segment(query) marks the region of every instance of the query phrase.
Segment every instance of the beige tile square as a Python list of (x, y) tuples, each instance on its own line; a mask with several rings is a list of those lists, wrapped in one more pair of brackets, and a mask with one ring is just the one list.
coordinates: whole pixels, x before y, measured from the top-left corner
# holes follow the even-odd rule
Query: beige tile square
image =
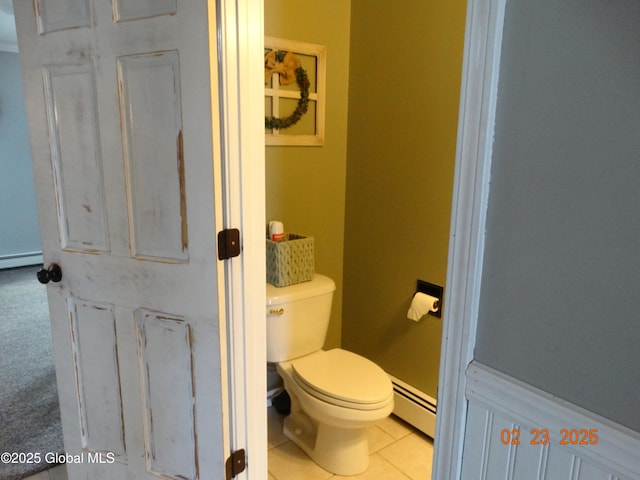
[(369, 448), (369, 455), (375, 453), (396, 441), (396, 439), (382, 429), (377, 426), (373, 426), (368, 429), (367, 433)]
[(49, 480), (50, 476), (49, 478), (48, 470), (45, 470), (33, 475), (25, 478), (24, 480)]
[(431, 480), (433, 450), (433, 444), (427, 436), (417, 433), (412, 433), (378, 452), (379, 455), (403, 473), (413, 480)]
[(269, 407), (267, 412), (268, 428), (268, 449), (273, 448), (289, 440), (287, 438), (284, 434), (283, 429), (284, 415), (279, 414), (273, 407)]
[(399, 439), (404, 437), (416, 431), (411, 425), (405, 422), (405, 421), (394, 415), (390, 415), (375, 425), (380, 428), (389, 434), (395, 439)]
[(59, 465), (49, 470), (49, 476), (50, 480), (67, 480), (68, 478), (67, 473), (67, 469), (66, 465)]
[(331, 478), (336, 480), (340, 479), (363, 480), (410, 480), (409, 478), (378, 455), (372, 455), (370, 458), (370, 463), (367, 471), (359, 475), (346, 477), (337, 475)]
[(316, 464), (300, 449), (289, 441), (268, 451), (268, 469), (270, 474), (277, 480), (326, 480), (333, 477), (333, 474), (323, 469)]

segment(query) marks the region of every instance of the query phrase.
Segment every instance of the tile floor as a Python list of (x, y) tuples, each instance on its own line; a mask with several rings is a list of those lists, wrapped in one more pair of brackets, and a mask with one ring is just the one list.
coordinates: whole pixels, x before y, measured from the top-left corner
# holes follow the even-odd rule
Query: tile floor
[(321, 480), (346, 478), (356, 480), (430, 480), (433, 451), (433, 443), (431, 439), (395, 416), (391, 416), (370, 428), (369, 435), (370, 463), (368, 470), (361, 475), (345, 477), (332, 474), (318, 466), (306, 456), (306, 454), (284, 436), (282, 429), (283, 417), (272, 408), (268, 408), (268, 458), (269, 480)]
[[(295, 445), (282, 434), (282, 422), (284, 417), (278, 414), (273, 408), (268, 408), (268, 444), (269, 480), (322, 480), (346, 478), (354, 480), (431, 480), (431, 467), (433, 451), (433, 444), (431, 439), (396, 417), (392, 416), (369, 428), (370, 463), (369, 469), (361, 475), (346, 477), (331, 474), (315, 464)], [(67, 480), (65, 465), (61, 465), (30, 477), (24, 480)]]

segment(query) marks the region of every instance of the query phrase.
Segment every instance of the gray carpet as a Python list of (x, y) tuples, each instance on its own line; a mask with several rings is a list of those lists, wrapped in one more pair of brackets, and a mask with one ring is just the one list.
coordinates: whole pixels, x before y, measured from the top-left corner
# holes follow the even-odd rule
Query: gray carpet
[(39, 267), (24, 267), (0, 271), (0, 452), (10, 452), (41, 453), (42, 460), (41, 464), (7, 464), (0, 461), (0, 480), (16, 480), (53, 466), (44, 463), (44, 455), (49, 452), (64, 452), (54, 366), (51, 345), (51, 336), (45, 286), (38, 283), (35, 274)]

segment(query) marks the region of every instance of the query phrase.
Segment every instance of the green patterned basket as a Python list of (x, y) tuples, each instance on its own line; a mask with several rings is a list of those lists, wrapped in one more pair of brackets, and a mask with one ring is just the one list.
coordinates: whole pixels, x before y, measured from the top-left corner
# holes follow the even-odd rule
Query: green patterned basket
[(290, 285), (312, 280), (314, 275), (314, 238), (301, 235), (290, 233), (286, 233), (284, 241), (276, 242), (266, 239), (267, 278), (267, 282), (279, 287)]

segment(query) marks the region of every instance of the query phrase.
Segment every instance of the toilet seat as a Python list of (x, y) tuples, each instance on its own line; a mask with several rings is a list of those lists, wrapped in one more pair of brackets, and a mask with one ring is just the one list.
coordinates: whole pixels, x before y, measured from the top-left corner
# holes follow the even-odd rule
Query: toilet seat
[(393, 399), (393, 388), (390, 380), (386, 373), (376, 364), (365, 358), (352, 352), (340, 349), (334, 349), (327, 351), (319, 351), (292, 361), (292, 377), (301, 388), (311, 395), (328, 403), (335, 405), (358, 410), (373, 410), (385, 407)]

